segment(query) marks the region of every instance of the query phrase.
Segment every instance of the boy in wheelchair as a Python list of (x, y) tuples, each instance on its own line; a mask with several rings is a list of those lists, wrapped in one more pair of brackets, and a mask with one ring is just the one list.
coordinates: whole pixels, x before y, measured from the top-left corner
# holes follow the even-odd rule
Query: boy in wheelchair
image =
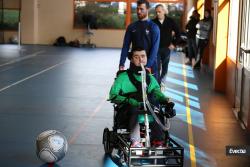
[[(125, 123), (130, 131), (130, 135), (131, 147), (143, 147), (140, 136), (140, 126), (138, 120), (139, 111), (143, 109), (143, 93), (141, 80), (142, 80), (140, 72), (142, 71), (141, 63), (144, 67), (147, 63), (147, 57), (146, 52), (143, 48), (137, 47), (138, 48), (133, 48), (129, 56), (130, 61), (131, 61), (129, 69), (125, 71), (119, 72), (115, 81), (112, 86), (110, 91), (110, 95), (109, 99), (111, 102), (116, 104), (117, 116), (117, 120)], [(155, 105), (164, 104), (169, 106), (173, 108), (174, 104), (175, 103), (169, 102), (169, 98), (168, 98), (161, 92), (160, 87), (157, 81), (154, 76), (147, 71), (146, 76), (146, 90), (149, 101)], [(153, 147), (157, 147), (164, 146), (164, 132), (156, 121), (152, 121), (150, 124), (151, 134), (151, 143)], [(175, 112), (169, 113), (171, 117), (175, 116)]]

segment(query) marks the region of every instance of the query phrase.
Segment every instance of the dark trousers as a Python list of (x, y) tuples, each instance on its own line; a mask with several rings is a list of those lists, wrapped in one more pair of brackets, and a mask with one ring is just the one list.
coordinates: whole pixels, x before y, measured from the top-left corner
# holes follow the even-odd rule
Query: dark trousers
[(192, 62), (192, 58), (196, 58), (197, 53), (196, 40), (195, 38), (189, 38), (187, 39), (188, 51), (188, 57), (190, 62)]
[[(120, 109), (122, 110), (118, 111), (116, 118), (120, 123), (127, 124), (126, 126), (127, 126), (130, 131), (130, 139), (139, 141), (138, 140), (140, 139), (140, 127), (138, 121), (138, 109), (130, 106), (126, 107), (128, 108)], [(164, 138), (164, 133), (163, 131), (156, 121), (150, 123), (151, 135), (151, 139), (154, 140), (163, 140)]]
[(197, 44), (197, 53), (195, 66), (198, 67), (201, 65), (201, 61), (203, 56), (204, 49), (205, 49), (208, 43), (208, 40), (206, 39), (200, 39), (196, 38)]
[(153, 64), (151, 68), (152, 72), (152, 73), (157, 80), (159, 80), (159, 72), (158, 67), (159, 69), (158, 64), (158, 60), (156, 60)]
[(160, 75), (158, 82), (159, 80), (159, 84), (162, 80), (163, 79), (164, 79), (167, 74), (168, 70), (168, 66), (170, 59), (170, 49), (168, 48), (159, 48), (157, 60), (158, 62), (158, 69), (159, 77)]
[(156, 121), (155, 121), (151, 123), (150, 122), (151, 136), (151, 141), (156, 140), (163, 141), (165, 137), (165, 136), (164, 132)]

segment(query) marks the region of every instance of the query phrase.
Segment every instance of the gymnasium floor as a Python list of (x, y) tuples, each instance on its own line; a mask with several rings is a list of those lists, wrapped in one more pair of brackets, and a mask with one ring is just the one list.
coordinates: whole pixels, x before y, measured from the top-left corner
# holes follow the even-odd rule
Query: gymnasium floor
[[(13, 45), (0, 45), (0, 152), (0, 167), (45, 167), (49, 166), (60, 167), (116, 167), (109, 157), (105, 157), (102, 142), (102, 132), (105, 127), (111, 128), (113, 115), (112, 104), (106, 101), (109, 90), (113, 82), (118, 65), (120, 49), (111, 49), (101, 48), (95, 49), (73, 48), (66, 47), (60, 48), (49, 46), (24, 46), (20, 47)], [(165, 93), (175, 101), (176, 105), (177, 116), (171, 122), (171, 136), (185, 148), (185, 167), (250, 167), (250, 157), (233, 157), (225, 155), (225, 145), (250, 145), (249, 137), (241, 128), (234, 116), (230, 106), (223, 95), (212, 91), (212, 77), (205, 68), (195, 72), (190, 67), (183, 65), (184, 58), (181, 53), (172, 54)], [(67, 137), (69, 144), (69, 149), (66, 156), (56, 164), (45, 165), (36, 157), (35, 148), (36, 135), (47, 129), (54, 129), (60, 131)]]

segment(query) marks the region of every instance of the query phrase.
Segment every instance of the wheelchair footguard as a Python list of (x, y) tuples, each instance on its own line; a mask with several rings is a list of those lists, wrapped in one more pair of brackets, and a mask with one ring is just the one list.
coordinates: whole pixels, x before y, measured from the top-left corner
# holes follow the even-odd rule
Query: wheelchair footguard
[[(141, 106), (136, 108), (129, 104), (125, 104), (126, 102), (118, 104), (114, 104), (114, 122), (113, 131), (109, 131), (109, 129), (105, 127), (103, 134), (103, 142), (105, 153), (111, 155), (111, 157), (117, 157), (120, 159), (117, 165), (120, 167), (137, 167), (141, 166), (146, 167), (183, 167), (184, 155), (184, 148), (181, 146), (169, 136), (170, 123), (169, 119), (174, 117), (176, 114), (174, 107), (174, 103), (165, 98), (163, 104), (159, 104), (153, 96), (148, 97), (147, 84), (147, 74), (143, 64), (141, 64), (142, 71), (141, 72), (141, 84), (135, 83), (133, 81), (133, 77), (131, 77), (138, 94), (142, 98), (138, 98), (140, 102), (143, 102), (143, 107)], [(134, 120), (140, 126), (140, 130), (133, 128), (134, 124), (128, 124), (131, 118), (135, 119), (137, 115), (138, 120)], [(132, 93), (123, 97), (130, 98), (134, 92), (130, 92)], [(139, 90), (143, 90), (140, 94)], [(138, 147), (130, 147), (134, 145)], [(134, 134), (135, 130), (137, 134)], [(140, 143), (137, 146), (136, 143)], [(137, 140), (132, 140), (136, 138)], [(130, 133), (128, 129), (130, 129)]]
[[(118, 132), (116, 131), (111, 131), (110, 132), (108, 128), (105, 128), (103, 134), (103, 141), (104, 149), (106, 154), (110, 154), (112, 157), (112, 153), (115, 149), (119, 155), (121, 163), (126, 164), (125, 166), (134, 167), (142, 166), (145, 167), (179, 167), (183, 167), (184, 157), (184, 148), (181, 146), (175, 141), (170, 137), (169, 136), (167, 142), (166, 146), (162, 147), (144, 147), (138, 148), (130, 147), (130, 143), (128, 139), (128, 133), (124, 130), (123, 132), (122, 130)], [(124, 166), (119, 164), (118, 164), (120, 166)]]
[(169, 138), (169, 146), (165, 147), (157, 147), (145, 148), (146, 147), (139, 148), (130, 148), (129, 151), (129, 161), (128, 163), (130, 167), (142, 166), (159, 167), (165, 167), (169, 166), (174, 167), (182, 167), (183, 165), (184, 153), (184, 149), (177, 143), (171, 138)]

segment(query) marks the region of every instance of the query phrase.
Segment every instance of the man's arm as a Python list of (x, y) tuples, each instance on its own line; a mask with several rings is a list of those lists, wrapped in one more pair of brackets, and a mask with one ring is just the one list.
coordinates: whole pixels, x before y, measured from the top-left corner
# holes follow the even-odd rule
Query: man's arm
[(178, 43), (180, 40), (180, 31), (178, 26), (175, 21), (171, 19), (172, 25), (172, 31), (174, 31), (174, 37), (172, 43), (174, 45), (178, 44)]
[(151, 68), (153, 64), (157, 58), (158, 48), (159, 48), (160, 36), (160, 31), (157, 25), (154, 23), (152, 26), (151, 31), (152, 29), (152, 37), (151, 35), (152, 42), (151, 42), (152, 44), (150, 52), (148, 61), (146, 67)]
[[(128, 53), (131, 42), (131, 38), (130, 27), (129, 25), (128, 27), (125, 34), (124, 38), (123, 45), (120, 58), (119, 67), (119, 68), (124, 67), (127, 56), (128, 58)], [(122, 70), (124, 69), (119, 69)]]

